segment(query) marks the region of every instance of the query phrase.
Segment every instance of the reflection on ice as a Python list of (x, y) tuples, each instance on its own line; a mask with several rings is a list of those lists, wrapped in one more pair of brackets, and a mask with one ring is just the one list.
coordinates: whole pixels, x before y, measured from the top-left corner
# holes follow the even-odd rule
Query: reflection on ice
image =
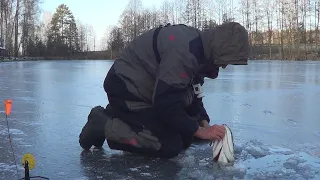
[[(196, 144), (174, 159), (164, 160), (148, 158), (111, 150), (105, 144), (104, 149), (90, 152), (83, 152), (77, 141), (79, 133), (86, 120), (88, 113), (93, 106), (99, 105), (106, 106), (107, 100), (102, 85), (105, 75), (113, 63), (112, 61), (86, 61), (52, 61), (0, 63), (0, 94), (3, 99), (10, 98), (14, 102), (12, 114), (9, 120), (14, 147), (18, 163), (23, 154), (29, 152), (35, 154), (37, 165), (32, 172), (33, 175), (43, 175), (52, 179), (84, 180), (99, 179), (197, 179), (201, 180), (214, 179), (320, 179), (319, 171), (320, 167), (320, 116), (318, 105), (320, 101), (319, 71), (320, 63), (311, 61), (298, 62), (292, 61), (251, 61), (249, 66), (231, 66), (222, 71), (216, 80), (205, 79), (204, 90), (205, 94), (204, 103), (213, 123), (226, 123), (234, 131), (236, 163), (224, 166), (220, 166), (212, 161), (212, 148), (207, 144)], [(3, 108), (0, 108), (0, 179), (16, 179), (15, 170), (4, 117)]]

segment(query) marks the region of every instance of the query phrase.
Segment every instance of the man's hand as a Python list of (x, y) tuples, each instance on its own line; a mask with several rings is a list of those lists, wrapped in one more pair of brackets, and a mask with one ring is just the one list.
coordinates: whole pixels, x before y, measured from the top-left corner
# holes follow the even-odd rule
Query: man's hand
[(208, 126), (210, 127), (206, 128), (199, 126), (198, 130), (196, 131), (195, 136), (201, 139), (210, 140), (210, 141), (221, 140), (224, 138), (225, 134), (225, 130), (224, 126), (218, 125), (214, 125), (212, 126)]

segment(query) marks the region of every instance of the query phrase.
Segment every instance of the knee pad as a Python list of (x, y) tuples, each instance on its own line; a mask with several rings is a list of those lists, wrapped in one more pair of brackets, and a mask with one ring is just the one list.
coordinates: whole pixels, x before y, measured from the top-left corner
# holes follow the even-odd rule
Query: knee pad
[(139, 148), (146, 148), (155, 150), (159, 150), (162, 146), (157, 137), (153, 135), (150, 131), (144, 129), (144, 130), (137, 132), (130, 127), (127, 123), (118, 118), (111, 118), (111, 119), (107, 121), (104, 128), (105, 130), (105, 135), (106, 139), (119, 143), (130, 145)]

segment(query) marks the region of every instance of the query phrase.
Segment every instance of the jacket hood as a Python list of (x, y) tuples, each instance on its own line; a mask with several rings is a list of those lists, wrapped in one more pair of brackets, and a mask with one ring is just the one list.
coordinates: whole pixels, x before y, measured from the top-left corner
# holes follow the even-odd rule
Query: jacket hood
[(206, 58), (212, 63), (217, 65), (221, 64), (226, 65), (230, 64), (237, 65), (247, 65), (247, 62), (249, 54), (249, 45), (248, 32), (243, 26), (238, 23), (234, 22), (229, 22), (215, 27), (215, 28), (202, 32), (202, 39)]

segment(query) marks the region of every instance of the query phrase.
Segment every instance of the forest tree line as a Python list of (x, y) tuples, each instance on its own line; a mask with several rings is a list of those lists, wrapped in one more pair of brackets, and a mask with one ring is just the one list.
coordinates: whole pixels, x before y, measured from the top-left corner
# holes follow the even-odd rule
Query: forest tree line
[(62, 57), (71, 56), (75, 53), (95, 50), (95, 36), (94, 31), (91, 25), (87, 25), (76, 19), (68, 7), (64, 4), (59, 5), (47, 24), (40, 20), (41, 9), (40, 8), (41, 0), (0, 0), (0, 43), (6, 50), (6, 56), (15, 57), (21, 56), (36, 57)]
[(108, 42), (105, 48), (111, 56), (116, 56), (121, 50), (127, 44), (138, 35), (151, 28), (156, 27), (160, 24), (165, 25), (166, 23), (177, 24), (186, 24), (202, 30), (213, 27), (226, 22), (235, 21), (240, 23), (248, 29), (250, 40), (252, 58), (283, 59), (317, 59), (319, 51), (319, 42), (320, 0), (240, 0), (236, 1), (232, 0), (218, 0), (214, 1), (208, 0), (166, 0), (159, 8), (144, 8), (140, 0), (131, 0), (122, 15), (118, 25), (113, 27), (108, 37)]
[[(119, 23), (106, 32), (105, 36), (101, 41), (102, 50), (106, 51), (107, 58), (115, 58), (127, 44), (142, 33), (152, 28), (169, 23), (174, 24), (186, 24), (197, 28), (201, 30), (214, 27), (225, 22), (235, 21), (240, 23), (247, 28), (249, 33), (252, 58), (281, 59), (317, 59), (319, 54), (319, 48), (320, 44), (319, 35), (320, 9), (320, 0), (218, 0), (214, 1), (210, 0), (164, 0), (160, 6), (149, 8), (143, 6), (141, 0), (130, 0), (128, 4), (119, 19)], [(47, 27), (39, 20), (39, 0), (1, 0), (0, 37), (3, 37), (5, 46), (11, 56), (70, 56), (83, 52), (95, 50), (96, 43), (95, 39), (80, 22), (76, 21), (72, 13), (65, 4), (60, 5), (57, 9)]]

